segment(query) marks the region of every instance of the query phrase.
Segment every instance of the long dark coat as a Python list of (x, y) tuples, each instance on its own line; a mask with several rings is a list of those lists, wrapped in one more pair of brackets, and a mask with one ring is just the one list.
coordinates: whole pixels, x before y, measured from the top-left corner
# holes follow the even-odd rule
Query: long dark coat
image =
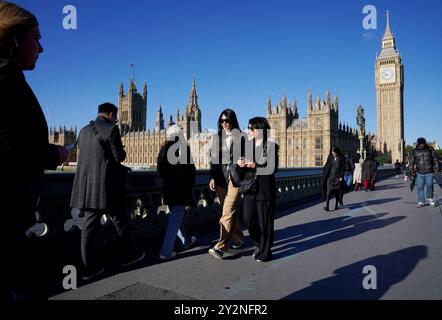
[[(332, 163), (334, 156), (331, 154), (328, 155), (327, 161), (323, 168), (322, 181), (322, 198), (325, 199), (327, 193), (328, 185), (328, 178), (329, 178), (332, 165)], [(342, 178), (344, 177), (345, 169), (345, 159), (342, 155), (337, 155), (336, 158), (336, 173), (338, 178)]]
[(110, 151), (105, 151), (94, 135), (91, 124), (88, 125), (81, 129), (77, 142), (79, 147), (77, 166), (72, 192), (70, 205), (72, 208), (105, 209), (111, 209), (115, 194), (115, 187), (113, 177), (118, 174), (115, 163), (123, 162), (126, 156), (122, 143), (119, 128), (114, 124), (105, 118), (98, 116), (95, 121), (95, 126), (103, 139), (109, 147), (113, 155), (109, 155)]
[(363, 182), (365, 180), (371, 181), (374, 177), (373, 163), (373, 159), (369, 158), (366, 158), (363, 163), (362, 166), (362, 178)]
[(187, 150), (187, 159), (183, 163), (171, 164), (167, 158), (168, 149), (176, 142), (167, 142), (160, 150), (157, 161), (157, 169), (163, 181), (163, 204), (171, 206), (181, 205), (186, 206), (194, 204), (193, 193), (193, 188), (196, 176), (196, 170), (195, 166), (191, 161), (191, 155), (189, 146), (184, 146)]
[(44, 176), (44, 169), (55, 169), (59, 161), (59, 155), (58, 148), (48, 142), (48, 127), (39, 103), (32, 90), (27, 83), (23, 73), (14, 61), (0, 57), (0, 213), (2, 229), (0, 233), (0, 250), (1, 254), (0, 273), (0, 296), (9, 291), (19, 288), (32, 295), (32, 291), (44, 290), (45, 271), (43, 270), (45, 265), (37, 255), (38, 251), (34, 249), (24, 232), (36, 222), (35, 214)]
[(0, 186), (0, 213), (3, 223), (8, 229), (16, 227), (22, 232), (35, 223), (35, 209), (45, 169), (56, 169), (59, 159), (58, 147), (48, 143), (48, 130), (47, 123), (39, 103), (32, 90), (27, 83), (23, 73), (14, 61), (4, 58), (0, 58)]

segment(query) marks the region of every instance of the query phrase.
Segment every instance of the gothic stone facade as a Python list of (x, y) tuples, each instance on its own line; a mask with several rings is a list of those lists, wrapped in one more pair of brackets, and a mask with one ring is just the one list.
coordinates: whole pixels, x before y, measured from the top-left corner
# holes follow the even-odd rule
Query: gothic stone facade
[(273, 108), (269, 96), (267, 104), (267, 115), (271, 128), (274, 129), (273, 133), (273, 137), (280, 147), (279, 157), (280, 167), (308, 167), (323, 166), (331, 149), (334, 145), (338, 146), (342, 151), (354, 156), (359, 145), (358, 132), (347, 125), (343, 125), (338, 122), (339, 107), (338, 102), (338, 97), (335, 95), (332, 103), (329, 90), (327, 89), (325, 101), (318, 97), (313, 103), (311, 91), (308, 93), (307, 102), (307, 118), (299, 118), (296, 97), (292, 105), (287, 103), (287, 99), (285, 95), (282, 102), (278, 102)]
[[(353, 155), (357, 150), (359, 143), (357, 131), (346, 125), (339, 124), (338, 117), (338, 98), (336, 94), (332, 103), (330, 93), (327, 89), (325, 101), (319, 97), (313, 103), (311, 93), (308, 94), (307, 118), (300, 119), (297, 109), (296, 98), (292, 106), (287, 104), (286, 97), (272, 108), (270, 97), (268, 100), (267, 115), (270, 125), (273, 130), (273, 139), (280, 145), (280, 167), (311, 167), (323, 165), (333, 145), (339, 146), (343, 151)], [(166, 139), (166, 129), (161, 105), (158, 108), (155, 118), (155, 128), (151, 130), (141, 130), (146, 127), (146, 117), (140, 119), (139, 115), (147, 115), (147, 88), (145, 83), (142, 95), (138, 94), (135, 84), (131, 81), (128, 93), (124, 94), (122, 83), (120, 87), (119, 103), (120, 123), (123, 143), (127, 154), (125, 164), (135, 166), (148, 166), (155, 167), (158, 153), (162, 144)], [(178, 111), (176, 117), (176, 122), (184, 131), (191, 149), (193, 158), (198, 169), (209, 169), (209, 156), (212, 134), (214, 133), (201, 129), (201, 112), (198, 103), (195, 81), (193, 81), (188, 103), (183, 114)], [(175, 124), (171, 115), (167, 126)]]
[[(120, 83), (119, 103), (119, 109), (120, 127), (122, 134), (122, 139), (127, 155), (125, 162), (126, 165), (156, 167), (157, 157), (162, 144), (166, 141), (166, 128), (164, 124), (164, 118), (161, 105), (159, 106), (155, 118), (155, 129), (146, 131), (147, 97), (147, 87), (144, 83), (143, 94), (138, 94), (135, 85), (131, 79), (129, 90), (125, 96), (123, 87)], [(201, 111), (198, 104), (198, 98), (196, 90), (195, 80), (194, 79), (187, 106), (186, 106), (184, 114), (181, 115), (178, 109), (175, 122), (183, 129), (189, 144), (194, 162), (198, 169), (205, 169), (209, 168), (209, 152), (212, 133), (206, 130), (201, 130)], [(171, 116), (167, 126), (174, 124), (172, 116)]]
[[(77, 129), (72, 128), (68, 129), (65, 127), (60, 127), (58, 131), (54, 128), (51, 127), (49, 134), (49, 143), (58, 145), (63, 146), (71, 144), (76, 144)], [(65, 162), (67, 163), (72, 162), (76, 162), (77, 156), (77, 149), (73, 147), (69, 152), (68, 156)]]

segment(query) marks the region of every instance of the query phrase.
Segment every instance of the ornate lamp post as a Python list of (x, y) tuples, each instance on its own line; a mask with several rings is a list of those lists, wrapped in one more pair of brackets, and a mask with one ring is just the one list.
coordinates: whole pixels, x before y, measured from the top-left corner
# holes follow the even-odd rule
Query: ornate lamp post
[(359, 151), (361, 156), (365, 161), (366, 156), (366, 152), (364, 144), (365, 134), (365, 125), (364, 108), (360, 105), (357, 109), (357, 118), (356, 116), (357, 123), (359, 127), (360, 150)]

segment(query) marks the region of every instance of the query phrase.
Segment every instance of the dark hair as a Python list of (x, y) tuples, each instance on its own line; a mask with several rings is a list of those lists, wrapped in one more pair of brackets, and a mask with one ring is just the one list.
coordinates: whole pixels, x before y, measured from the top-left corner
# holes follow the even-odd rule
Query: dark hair
[(249, 120), (249, 126), (250, 126), (254, 129), (263, 130), (263, 137), (264, 145), (266, 144), (268, 135), (268, 130), (270, 130), (271, 129), (269, 124), (266, 118), (262, 117), (255, 117)]
[(426, 141), (426, 139), (422, 137), (421, 137), (417, 139), (417, 145), (426, 144), (427, 144)]
[(106, 103), (100, 104), (98, 108), (98, 113), (103, 113), (110, 114), (111, 112), (116, 113), (118, 112), (118, 108), (113, 104), (108, 102)]
[(222, 125), (221, 124), (221, 119), (223, 115), (230, 121), (231, 126), (231, 130), (236, 129), (237, 129), (240, 131), (239, 125), (236, 114), (235, 113), (232, 109), (226, 108), (228, 109), (223, 110), (220, 115), (218, 121), (218, 134), (221, 134), (223, 129)]
[(330, 154), (333, 152), (334, 152), (339, 156), (344, 157), (340, 149), (336, 146), (336, 145), (332, 147)]

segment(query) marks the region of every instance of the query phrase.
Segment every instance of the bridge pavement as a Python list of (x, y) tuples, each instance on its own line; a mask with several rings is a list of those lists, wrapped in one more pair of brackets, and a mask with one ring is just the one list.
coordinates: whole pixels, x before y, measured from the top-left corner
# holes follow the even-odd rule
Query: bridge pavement
[[(89, 284), (79, 284), (79, 288), (56, 295), (49, 299), (214, 299), (262, 299), (266, 300), (285, 299), (442, 299), (442, 217), (438, 208), (416, 208), (416, 192), (410, 192), (409, 184), (393, 177), (379, 182), (374, 192), (353, 192), (345, 195), (343, 209), (326, 213), (322, 209), (323, 203), (318, 200), (305, 201), (292, 208), (278, 212), (275, 224), (274, 260), (266, 263), (255, 262), (251, 255), (251, 247), (241, 255), (228, 255), (221, 261), (210, 256), (207, 251), (218, 236), (217, 232), (205, 233), (201, 230), (194, 230), (198, 237), (198, 245), (192, 249), (179, 253), (176, 259), (164, 262), (156, 258), (157, 252), (148, 252), (147, 259), (130, 270), (119, 270)], [(372, 285), (376, 282), (376, 289), (367, 290), (362, 287), (365, 276), (370, 276)], [(376, 278), (372, 268), (367, 274), (362, 273), (365, 266), (375, 266)], [(435, 191), (438, 196), (442, 196), (442, 190), (436, 184)]]

